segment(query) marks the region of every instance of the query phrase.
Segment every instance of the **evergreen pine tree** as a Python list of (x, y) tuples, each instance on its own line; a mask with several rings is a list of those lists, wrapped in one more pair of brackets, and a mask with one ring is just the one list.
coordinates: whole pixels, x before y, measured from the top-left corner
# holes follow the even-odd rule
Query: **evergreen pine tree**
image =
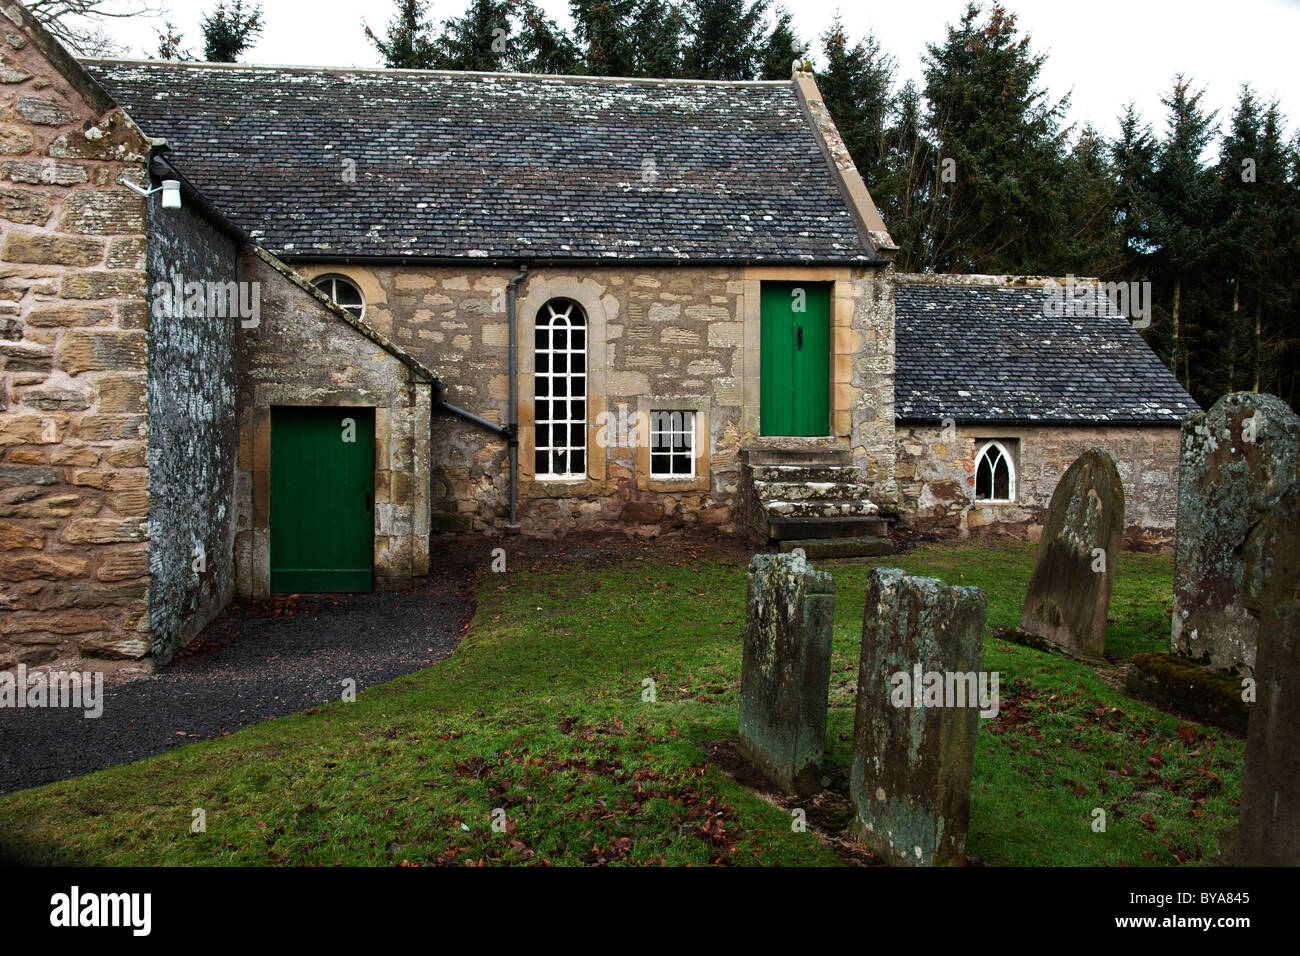
[(1204, 269), (1218, 242), (1213, 215), (1217, 202), (1218, 180), (1201, 159), (1215, 136), (1214, 118), (1200, 107), (1203, 91), (1194, 91), (1183, 75), (1178, 75), (1170, 93), (1162, 99), (1168, 111), (1165, 135), (1157, 145), (1151, 190), (1152, 204), (1152, 239), (1155, 249), (1156, 292), (1168, 303), (1168, 328), (1164, 356), (1171, 370), (1202, 404), (1215, 393), (1193, 374), (1193, 354), (1199, 352), (1198, 341), (1207, 334), (1211, 293)]
[(427, 0), (398, 0), (398, 12), (390, 22), (382, 39), (376, 35), (369, 26), (364, 26), (365, 35), (382, 57), (386, 67), (396, 69), (429, 69), (434, 67), (435, 49), (429, 37), (430, 28), (425, 18), (427, 7)]
[(232, 63), (253, 44), (263, 29), (262, 11), (259, 5), (253, 5), (245, 12), (242, 0), (233, 0), (228, 7), (224, 0), (220, 0), (215, 10), (205, 15), (200, 24), (204, 38), (204, 57), (207, 62), (225, 62)]
[(751, 80), (756, 78), (763, 61), (765, 33), (764, 18), (771, 0), (684, 0), (683, 9), (687, 25), (687, 37), (684, 53), (684, 72), (688, 77), (727, 80)]
[(1064, 173), (1064, 134), (1059, 123), (1068, 100), (1050, 103), (1038, 83), (1045, 57), (1030, 52), (1028, 37), (1019, 35), (1014, 16), (995, 3), (982, 22), (980, 9), (972, 3), (956, 26), (950, 26), (944, 44), (927, 46), (925, 96), (928, 106), (927, 121), (938, 150), (945, 209), (934, 237), (933, 267), (941, 271), (1035, 273), (1059, 259), (1064, 225), (1061, 196)]
[(792, 77), (794, 63), (803, 59), (809, 50), (809, 44), (798, 37), (793, 27), (792, 15), (783, 7), (779, 6), (775, 8), (772, 28), (763, 42), (759, 55), (759, 78), (766, 80), (786, 80)]

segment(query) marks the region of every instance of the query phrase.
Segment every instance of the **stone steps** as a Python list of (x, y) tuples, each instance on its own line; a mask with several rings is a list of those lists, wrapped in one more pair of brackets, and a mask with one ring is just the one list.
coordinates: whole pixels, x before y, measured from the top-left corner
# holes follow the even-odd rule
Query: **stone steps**
[(874, 516), (806, 517), (785, 517), (768, 515), (766, 531), (769, 539), (775, 541), (855, 537), (882, 537), (887, 534), (888, 526), (885, 519)]
[(763, 466), (852, 466), (852, 453), (848, 448), (829, 447), (800, 449), (788, 448), (763, 448), (748, 450), (746, 456), (749, 465), (754, 467)]
[[(751, 514), (759, 536), (766, 541), (842, 539), (848, 538), (877, 539), (886, 536), (888, 526), (869, 497), (870, 489), (861, 470), (854, 466), (850, 448), (835, 439), (765, 438), (742, 451), (748, 481)], [(879, 549), (879, 544), (859, 543), (862, 548)]]
[(877, 510), (875, 505), (864, 498), (841, 499), (837, 498), (810, 498), (792, 501), (776, 500), (765, 500), (764, 505), (769, 517), (792, 518), (804, 517), (811, 518), (865, 517), (873, 517)]
[(751, 464), (750, 470), (753, 481), (776, 484), (787, 483), (828, 482), (857, 482), (861, 480), (861, 472), (851, 465), (803, 465), (793, 464), (755, 465)]
[(779, 551), (789, 552), (799, 548), (803, 550), (807, 558), (812, 559), (862, 557), (887, 555), (895, 552), (894, 540), (884, 536), (854, 536), (838, 538), (788, 539), (779, 541)]
[(867, 500), (868, 488), (864, 481), (853, 480), (849, 481), (833, 480), (814, 480), (802, 482), (788, 481), (776, 482), (760, 481), (756, 480), (754, 484), (755, 490), (761, 500), (768, 501), (803, 501), (815, 499), (826, 500)]

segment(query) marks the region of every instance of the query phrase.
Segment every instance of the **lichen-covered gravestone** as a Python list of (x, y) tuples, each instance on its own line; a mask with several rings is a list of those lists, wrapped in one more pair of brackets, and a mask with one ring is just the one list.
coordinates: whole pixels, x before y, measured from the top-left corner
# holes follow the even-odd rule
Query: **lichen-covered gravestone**
[(1076, 459), (1056, 486), (1048, 509), (1021, 618), (1021, 628), (1057, 643), (1075, 655), (1100, 659), (1104, 655), (1107, 616), (1124, 524), (1125, 502), (1121, 479), (1114, 461), (1104, 452), (1093, 448)]
[(830, 574), (813, 570), (800, 552), (789, 554), (755, 554), (750, 566), (740, 694), (739, 731), (741, 753), (781, 791), (807, 796), (822, 789), (822, 765), (827, 714), (833, 617), (834, 583)]
[(1234, 393), (1221, 398), (1206, 415), (1187, 416), (1183, 421), (1172, 623), (1172, 652), (1226, 670), (1253, 672), (1259, 626), (1243, 605), (1244, 567), (1241, 550), (1258, 516), (1256, 508), (1262, 501), (1276, 498), (1296, 478), (1300, 457), (1300, 419), (1282, 400), (1268, 394)]
[(995, 714), (997, 687), (982, 674), (982, 639), (987, 611), (985, 592), (973, 587), (951, 587), (936, 579), (910, 576), (897, 569), (876, 568), (871, 574), (865, 604), (850, 783), (856, 814), (852, 827), (857, 836), (888, 863), (914, 865), (960, 865), (965, 863), (971, 777), (980, 711)]
[(1232, 863), (1247, 866), (1300, 866), (1300, 750), (1295, 743), (1300, 736), (1300, 481), (1292, 485), (1268, 510), (1247, 542), (1245, 606), (1260, 621), (1254, 674), (1256, 697), (1250, 708), (1239, 818)]

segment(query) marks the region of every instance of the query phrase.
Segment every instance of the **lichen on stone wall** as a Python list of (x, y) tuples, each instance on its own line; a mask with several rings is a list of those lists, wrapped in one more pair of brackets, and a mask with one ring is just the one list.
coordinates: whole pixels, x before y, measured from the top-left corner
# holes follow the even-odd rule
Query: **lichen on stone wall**
[(233, 498), (236, 443), (235, 378), (238, 316), (207, 308), (177, 310), (189, 283), (225, 283), (237, 281), (235, 242), (188, 208), (164, 209), (156, 202), (150, 204), (147, 270), (151, 316), (148, 355), (150, 514), (150, 632), (155, 664), (165, 664), (229, 602), (233, 585)]

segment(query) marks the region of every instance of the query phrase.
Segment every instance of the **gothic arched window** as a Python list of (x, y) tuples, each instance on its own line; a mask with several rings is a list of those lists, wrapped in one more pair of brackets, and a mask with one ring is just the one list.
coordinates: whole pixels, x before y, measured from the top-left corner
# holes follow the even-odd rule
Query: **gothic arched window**
[(1008, 450), (1000, 441), (989, 441), (982, 446), (976, 455), (975, 472), (975, 501), (1012, 502), (1015, 498), (1015, 468), (1013, 459)]

